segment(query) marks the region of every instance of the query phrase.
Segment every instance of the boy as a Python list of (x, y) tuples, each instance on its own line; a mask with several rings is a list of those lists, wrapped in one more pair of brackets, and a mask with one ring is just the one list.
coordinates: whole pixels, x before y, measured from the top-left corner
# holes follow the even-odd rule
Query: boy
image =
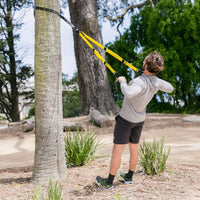
[(129, 165), (129, 169), (128, 173), (119, 172), (119, 177), (127, 184), (132, 184), (132, 177), (136, 168), (138, 160), (138, 145), (146, 115), (146, 107), (156, 93), (160, 90), (164, 92), (170, 93), (174, 90), (173, 86), (169, 83), (163, 80), (156, 77), (155, 74), (165, 69), (163, 67), (164, 62), (163, 58), (159, 53), (153, 52), (148, 55), (145, 59), (143, 63), (143, 74), (133, 80), (127, 85), (125, 77), (119, 77), (118, 80), (120, 83), (121, 90), (124, 96), (123, 104), (118, 116), (116, 118), (116, 122), (114, 132), (114, 143), (110, 165), (110, 169), (108, 178), (102, 178), (99, 176), (96, 177), (96, 181), (98, 185), (104, 188), (109, 189), (113, 189), (113, 181), (116, 174), (117, 173), (121, 163), (121, 156), (123, 151), (126, 144), (129, 144), (130, 156)]

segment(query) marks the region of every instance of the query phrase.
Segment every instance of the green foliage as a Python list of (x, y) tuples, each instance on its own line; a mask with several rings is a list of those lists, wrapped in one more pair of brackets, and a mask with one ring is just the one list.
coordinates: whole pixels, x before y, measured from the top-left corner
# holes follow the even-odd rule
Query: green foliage
[[(192, 4), (186, 4), (186, 1), (178, 0), (164, 0), (159, 2), (154, 9), (146, 6), (138, 15), (132, 18), (131, 33), (135, 34), (137, 29), (137, 35), (139, 43), (143, 48), (143, 54), (145, 55), (154, 50), (159, 51), (164, 56), (165, 62), (165, 70), (161, 73), (160, 77), (169, 81), (173, 84), (176, 89), (172, 98), (176, 108), (178, 108), (180, 99), (184, 103), (184, 107), (188, 109), (188, 111), (193, 110), (197, 102), (194, 102), (200, 82), (200, 78), (198, 74), (200, 69), (195, 62), (200, 62), (200, 33), (199, 31), (200, 27), (199, 20), (196, 16), (200, 9), (199, 4), (196, 2), (193, 7)], [(165, 98), (160, 94), (161, 102)]]
[(159, 141), (154, 139), (154, 141), (152, 142), (147, 142), (143, 141), (142, 145), (141, 143), (140, 146), (139, 150), (140, 162), (139, 160), (140, 165), (144, 168), (144, 172), (148, 175), (160, 175), (164, 170), (166, 166), (166, 162), (170, 153), (170, 147), (166, 149), (164, 147), (164, 138), (163, 138)]
[[(156, 3), (154, 8), (147, 4), (144, 8), (141, 9), (139, 13), (132, 16), (130, 28), (125, 32), (121, 38), (116, 40), (113, 44), (108, 44), (108, 47), (126, 59), (138, 68), (141, 68), (143, 60), (147, 54), (153, 51), (158, 51), (164, 56), (165, 64), (164, 63), (165, 70), (159, 74), (159, 77), (172, 83), (175, 88), (175, 91), (167, 96), (168, 102), (173, 102), (173, 107), (171, 107), (171, 111), (182, 112), (182, 111), (199, 113), (200, 76), (199, 77), (200, 69), (200, 17), (200, 0), (195, 0), (194, 4), (187, 4), (187, 1), (183, 0), (163, 0)], [(130, 79), (130, 73), (127, 72), (127, 68), (120, 68), (120, 66), (115, 65), (116, 61), (108, 58), (108, 62), (118, 71), (120, 75), (124, 75)], [(159, 97), (161, 103), (166, 102), (166, 95), (160, 92), (157, 96)], [(113, 81), (110, 77), (111, 85)], [(182, 106), (180, 105), (180, 101), (182, 102)], [(166, 109), (170, 109), (168, 105)]]
[(35, 106), (32, 106), (29, 111), (28, 114), (28, 118), (32, 118), (30, 117), (35, 116)]
[(176, 113), (177, 111), (178, 110), (174, 110), (174, 106), (172, 105), (168, 102), (158, 102), (156, 98), (155, 97), (157, 96), (155, 96), (148, 105), (146, 111), (148, 113)]
[(61, 200), (62, 198), (62, 190), (61, 186), (59, 182), (56, 182), (54, 186), (52, 180), (50, 180), (48, 187), (46, 198), (43, 194), (42, 196), (42, 188), (41, 184), (37, 187), (34, 193), (31, 197), (32, 200)]
[(94, 155), (95, 152), (98, 145), (99, 145), (99, 141), (97, 141), (97, 135), (94, 133), (89, 132), (91, 131), (79, 131), (77, 127), (77, 131), (74, 133), (69, 132), (66, 136), (65, 139), (65, 154), (66, 158), (67, 166), (73, 167), (77, 166), (81, 166), (87, 164), (90, 160), (95, 158)]
[(0, 121), (2, 120), (6, 120), (5, 119), (4, 117), (0, 115)]
[(31, 199), (33, 200), (37, 200), (44, 199), (44, 197), (42, 197), (42, 190), (41, 192), (42, 188), (41, 184), (38, 186), (37, 186), (35, 190), (33, 195), (31, 195)]
[(78, 87), (78, 77), (76, 72), (73, 77), (69, 81), (63, 74), (63, 87), (65, 88), (63, 92), (63, 117), (70, 117), (79, 116), (81, 111), (81, 102), (80, 93)]
[(62, 195), (62, 191), (61, 186), (57, 181), (56, 183), (53, 187), (53, 184), (51, 180), (50, 181), (48, 188), (48, 196), (47, 200), (61, 200)]

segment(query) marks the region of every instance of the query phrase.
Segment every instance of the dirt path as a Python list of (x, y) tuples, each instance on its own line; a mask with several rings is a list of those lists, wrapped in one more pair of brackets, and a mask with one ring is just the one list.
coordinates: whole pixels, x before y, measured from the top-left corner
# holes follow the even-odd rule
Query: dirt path
[[(62, 180), (63, 200), (77, 200), (81, 199), (90, 200), (114, 200), (118, 199), (137, 200), (148, 200), (152, 199), (163, 200), (200, 200), (200, 187), (199, 183), (200, 171), (200, 123), (194, 123), (182, 122), (182, 115), (172, 115), (152, 114), (147, 116), (141, 139), (147, 141), (152, 141), (154, 138), (159, 139), (165, 135), (165, 144), (171, 147), (171, 152), (167, 167), (165, 171), (160, 177), (156, 176), (148, 176), (143, 173), (139, 164), (134, 175), (134, 185), (125, 185), (120, 182), (119, 177), (116, 177), (114, 183), (115, 191), (101, 190), (95, 183), (95, 177), (98, 175), (106, 177), (108, 173), (113, 136), (114, 121), (111, 127), (101, 129), (96, 127), (94, 131), (98, 133), (103, 145), (98, 148), (97, 154), (107, 154), (108, 156), (102, 158), (94, 161), (85, 166), (72, 168), (68, 168), (68, 172), (67, 179)], [(36, 187), (30, 182), (31, 178), (34, 153), (34, 141), (35, 137), (33, 132), (25, 134), (21, 131), (20, 127), (17, 127), (4, 130), (0, 130), (0, 200), (30, 200)], [(126, 148), (123, 155), (121, 168), (120, 170), (124, 171), (128, 169), (128, 163), (129, 155), (128, 148)], [(43, 185), (43, 191), (46, 191), (47, 185)]]
[[(148, 130), (144, 130), (142, 134), (142, 138), (140, 139), (147, 141), (152, 141), (154, 138), (161, 139), (163, 135), (165, 138), (165, 142), (166, 146), (171, 146), (171, 151), (170, 158), (172, 162), (183, 164), (191, 164), (200, 166), (200, 127), (185, 127), (187, 128), (179, 127), (173, 127), (175, 128), (154, 129)], [(0, 141), (0, 170), (3, 169), (17, 167), (23, 167), (33, 165), (35, 140), (34, 135), (32, 135), (29, 137), (8, 139)], [(112, 133), (110, 134), (100, 134), (99, 138), (102, 144), (97, 150), (97, 154), (111, 154), (112, 150), (112, 146), (113, 138)], [(129, 152), (127, 147), (124, 152), (123, 157), (128, 159)]]
[(35, 140), (33, 136), (29, 137), (8, 139), (0, 141), (0, 170), (3, 169), (18, 167), (23, 167), (33, 165), (35, 144)]
[[(165, 139), (165, 145), (171, 147), (171, 151), (169, 160), (174, 163), (178, 164), (182, 164), (195, 165), (200, 166), (200, 127), (177, 128), (176, 126), (176, 128), (154, 129), (148, 130), (150, 131), (146, 130), (143, 131), (141, 140), (149, 141), (153, 141), (154, 138), (159, 139), (161, 139), (164, 135)], [(101, 140), (104, 145), (103, 145), (98, 149), (98, 153), (101, 154), (107, 154), (112, 152), (112, 142), (113, 138), (112, 135), (101, 135)], [(129, 151), (128, 146), (127, 146), (124, 151), (123, 155), (123, 159), (128, 159), (129, 155)]]

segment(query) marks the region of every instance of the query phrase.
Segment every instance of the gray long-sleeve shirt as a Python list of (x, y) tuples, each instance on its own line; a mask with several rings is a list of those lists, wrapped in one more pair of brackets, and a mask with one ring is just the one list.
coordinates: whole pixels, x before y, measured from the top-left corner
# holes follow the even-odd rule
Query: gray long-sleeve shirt
[(154, 76), (150, 76), (143, 74), (142, 75), (134, 79), (127, 85), (126, 81), (121, 81), (120, 84), (121, 90), (124, 96), (122, 107), (119, 113), (120, 116), (129, 121), (135, 123), (144, 121), (146, 116), (146, 107), (156, 93), (160, 90), (164, 92), (171, 93), (174, 89), (172, 85), (168, 82), (158, 78), (158, 77)]

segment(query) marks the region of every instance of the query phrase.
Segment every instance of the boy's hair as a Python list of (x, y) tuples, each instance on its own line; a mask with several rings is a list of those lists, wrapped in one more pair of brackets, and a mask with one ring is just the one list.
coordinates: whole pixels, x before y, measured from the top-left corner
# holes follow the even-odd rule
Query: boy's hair
[(156, 74), (163, 70), (164, 70), (163, 63), (164, 65), (164, 60), (161, 54), (156, 52), (153, 52), (151, 53), (146, 56), (143, 68), (144, 68), (145, 65), (147, 65), (147, 70), (151, 73)]

